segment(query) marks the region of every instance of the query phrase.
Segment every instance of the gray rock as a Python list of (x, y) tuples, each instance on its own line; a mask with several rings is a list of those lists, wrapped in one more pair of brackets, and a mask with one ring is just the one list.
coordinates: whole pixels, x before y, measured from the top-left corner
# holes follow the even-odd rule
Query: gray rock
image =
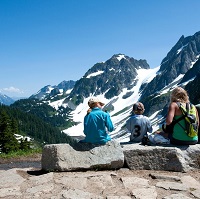
[(95, 199), (103, 199), (103, 197), (99, 196), (97, 196), (94, 194), (87, 192), (77, 189), (71, 189), (63, 191), (60, 194), (59, 199), (61, 198), (64, 199), (90, 199), (88, 198)]
[(154, 186), (150, 186), (152, 187), (148, 187), (144, 188), (146, 187), (134, 189), (132, 191), (132, 196), (134, 196), (134, 198), (139, 199), (157, 199), (157, 194), (156, 190)]
[(106, 199), (131, 199), (131, 197), (127, 196), (107, 196)]
[(22, 196), (22, 194), (20, 190), (20, 187), (16, 186), (17, 187), (4, 188), (0, 188), (0, 198), (5, 198), (10, 196), (14, 196), (12, 197), (17, 196)]
[(38, 195), (44, 193), (50, 193), (54, 188), (54, 184), (52, 183), (44, 183), (46, 184), (42, 184), (32, 187), (31, 187), (26, 190), (27, 194), (36, 194)]
[(43, 170), (50, 171), (69, 171), (95, 169), (100, 169), (98, 170), (107, 169), (115, 169), (123, 167), (124, 163), (124, 156), (123, 151), (119, 143), (113, 140), (109, 142), (104, 145), (97, 145), (86, 143), (76, 143), (73, 147), (68, 144), (57, 144), (45, 145), (43, 149), (42, 156), (41, 164)]
[(173, 194), (169, 196), (164, 197), (163, 199), (191, 199), (191, 197), (186, 196), (183, 194), (179, 193), (177, 194)]
[(23, 177), (19, 176), (16, 170), (18, 169), (10, 169), (10, 170), (2, 172), (1, 173), (1, 182), (3, 183), (0, 183), (0, 191), (2, 187), (3, 188), (7, 188), (12, 186), (12, 188), (13, 186), (15, 190), (17, 190), (16, 187), (22, 184), (25, 180)]
[(150, 187), (149, 182), (148, 180), (142, 178), (136, 177), (122, 177), (121, 180), (123, 183), (125, 187), (126, 188), (130, 189), (133, 188), (146, 187)]
[(200, 199), (200, 189), (196, 190), (195, 190), (190, 193), (196, 198)]
[(181, 181), (188, 189), (193, 190), (198, 189), (196, 190), (200, 189), (200, 182), (193, 178), (193, 177), (186, 175), (188, 176), (185, 176), (181, 177)]
[(19, 198), (22, 194), (20, 188), (21, 184), (26, 180), (17, 173), (17, 169), (11, 169), (7, 171), (1, 171), (0, 174), (1, 181), (0, 186), (0, 198), (5, 198), (10, 196), (12, 197), (19, 196)]
[(166, 175), (158, 174), (149, 174), (149, 176), (153, 179), (160, 179), (174, 181), (181, 181), (181, 178), (177, 176)]
[(187, 188), (184, 184), (175, 182), (165, 181), (167, 182), (158, 182), (156, 183), (156, 187), (159, 187), (167, 190), (171, 190), (186, 191), (187, 189)]
[(200, 157), (200, 146), (199, 144), (187, 146), (152, 146), (144, 146), (137, 143), (132, 143), (134, 144), (126, 144), (122, 145), (124, 153), (125, 161), (129, 169), (136, 170), (163, 170), (167, 171), (186, 172), (192, 169), (199, 169), (200, 167), (199, 159)]

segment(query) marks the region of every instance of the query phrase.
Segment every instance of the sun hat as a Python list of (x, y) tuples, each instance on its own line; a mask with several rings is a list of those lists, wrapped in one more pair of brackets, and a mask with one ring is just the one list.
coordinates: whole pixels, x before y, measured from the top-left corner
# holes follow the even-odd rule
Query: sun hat
[(101, 102), (97, 97), (93, 97), (89, 99), (88, 104), (90, 106), (95, 103), (100, 103), (101, 106), (105, 105), (105, 103)]

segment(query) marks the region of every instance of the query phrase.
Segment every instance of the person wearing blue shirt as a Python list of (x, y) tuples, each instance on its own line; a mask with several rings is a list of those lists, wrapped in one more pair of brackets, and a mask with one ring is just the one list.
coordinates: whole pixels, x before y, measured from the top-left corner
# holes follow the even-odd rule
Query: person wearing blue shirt
[(109, 113), (103, 111), (102, 108), (105, 105), (98, 99), (99, 98), (93, 97), (89, 99), (88, 104), (90, 108), (87, 114), (84, 118), (84, 129), (85, 139), (80, 141), (80, 142), (84, 142), (96, 144), (104, 144), (109, 141), (111, 140), (111, 138), (107, 133), (106, 129), (110, 132), (114, 131), (114, 127), (110, 117)]

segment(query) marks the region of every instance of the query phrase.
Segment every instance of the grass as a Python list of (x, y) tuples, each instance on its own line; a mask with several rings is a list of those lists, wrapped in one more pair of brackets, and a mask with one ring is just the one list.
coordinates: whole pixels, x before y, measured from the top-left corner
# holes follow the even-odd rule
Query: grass
[(0, 153), (0, 158), (6, 159), (13, 158), (27, 157), (32, 156), (39, 154), (43, 153), (42, 152), (42, 148), (38, 148), (36, 149), (31, 149), (27, 151), (21, 150), (11, 152), (7, 154), (3, 153)]

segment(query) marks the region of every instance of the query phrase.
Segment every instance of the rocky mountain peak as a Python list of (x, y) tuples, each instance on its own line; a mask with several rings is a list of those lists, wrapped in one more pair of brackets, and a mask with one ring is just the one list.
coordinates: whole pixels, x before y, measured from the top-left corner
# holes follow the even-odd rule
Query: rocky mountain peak
[(183, 35), (178, 41), (163, 60), (161, 63), (160, 69), (158, 74), (148, 85), (144, 90), (142, 97), (143, 98), (145, 98), (154, 93), (159, 91), (167, 85), (170, 85), (178, 76), (182, 74), (183, 75), (192, 67), (192, 63), (196, 62), (197, 61), (200, 54), (200, 32), (198, 32), (192, 36), (185, 37)]
[(137, 60), (133, 58), (127, 56), (123, 54), (116, 54), (109, 59), (105, 62), (95, 64), (94, 66), (89, 69), (81, 79), (77, 81), (71, 93), (70, 94), (69, 98), (72, 98), (73, 102), (77, 104), (81, 103), (84, 98), (88, 97), (91, 93), (94, 95), (104, 94), (105, 98), (109, 99), (117, 95), (121, 92), (123, 88), (131, 89), (135, 84), (137, 80), (135, 80), (137, 75), (137, 70), (142, 68), (144, 69), (148, 69), (150, 68), (146, 60)]

